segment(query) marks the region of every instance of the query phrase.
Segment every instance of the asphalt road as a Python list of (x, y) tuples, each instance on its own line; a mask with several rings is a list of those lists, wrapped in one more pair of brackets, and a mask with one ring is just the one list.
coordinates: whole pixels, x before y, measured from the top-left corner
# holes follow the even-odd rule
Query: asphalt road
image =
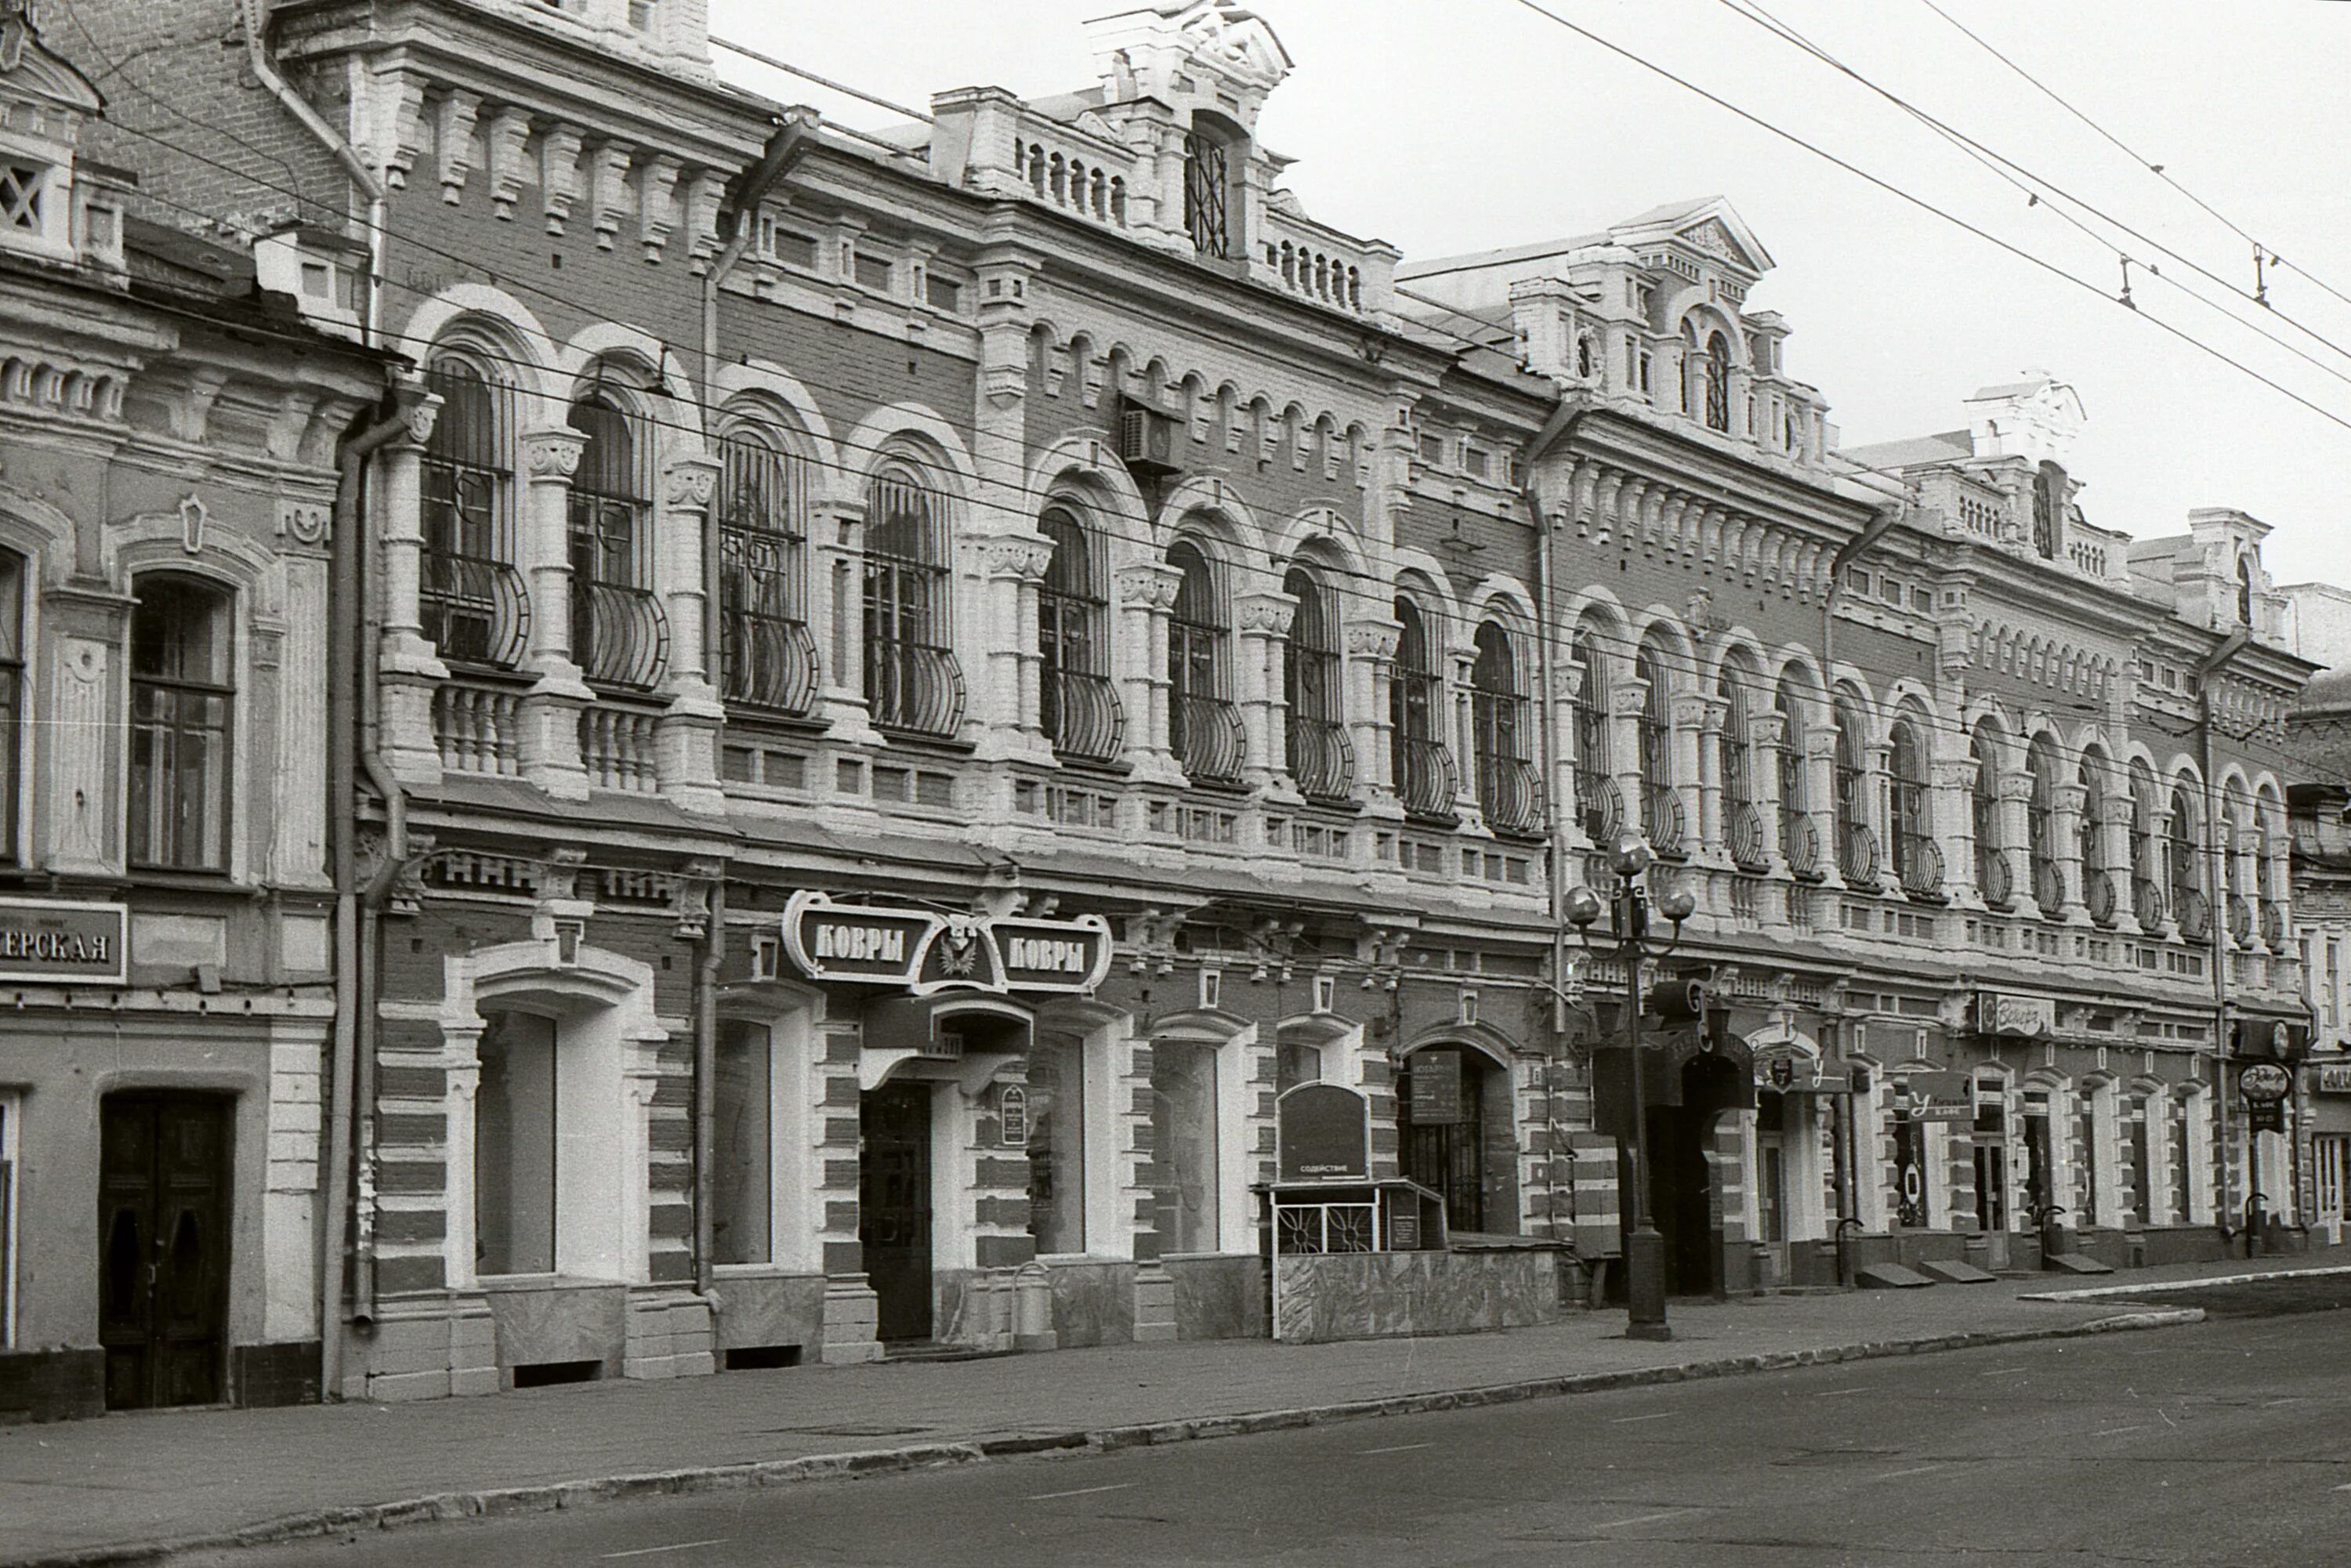
[(2351, 1561), (2351, 1319), (2330, 1314), (2218, 1321), (2194, 1327), (1873, 1362), (1208, 1441), (1104, 1456), (1040, 1458), (914, 1474), (622, 1504), (563, 1514), (430, 1527), (216, 1556), (221, 1567), (608, 1564), (620, 1568), (798, 1568), (801, 1565), (951, 1564), (955, 1568), (1261, 1563), (1290, 1568), (1531, 1564), (1642, 1568), (2126, 1563), (2335, 1567)]

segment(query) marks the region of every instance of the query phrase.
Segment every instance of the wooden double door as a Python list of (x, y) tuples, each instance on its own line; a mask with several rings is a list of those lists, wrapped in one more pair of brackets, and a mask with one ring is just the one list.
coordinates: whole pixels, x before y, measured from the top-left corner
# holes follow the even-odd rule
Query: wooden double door
[(97, 1233), (100, 1320), (107, 1408), (124, 1409), (216, 1403), (224, 1397), (230, 1241), (231, 1102), (223, 1096), (120, 1092), (101, 1102), (100, 1176)]

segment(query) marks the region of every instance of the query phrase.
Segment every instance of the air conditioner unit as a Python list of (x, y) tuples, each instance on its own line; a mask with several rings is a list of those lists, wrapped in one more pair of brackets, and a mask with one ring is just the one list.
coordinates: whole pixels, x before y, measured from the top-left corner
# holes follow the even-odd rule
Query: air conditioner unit
[(1119, 450), (1121, 458), (1133, 472), (1146, 476), (1175, 473), (1179, 467), (1176, 421), (1147, 406), (1123, 400), (1118, 416)]

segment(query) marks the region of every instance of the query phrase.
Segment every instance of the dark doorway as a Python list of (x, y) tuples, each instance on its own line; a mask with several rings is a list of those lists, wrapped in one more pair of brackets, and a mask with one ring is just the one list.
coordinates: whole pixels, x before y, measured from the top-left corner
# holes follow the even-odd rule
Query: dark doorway
[(1401, 1175), (1443, 1195), (1448, 1232), (1485, 1232), (1488, 1210), (1485, 1199), (1485, 1060), (1479, 1052), (1445, 1046), (1412, 1052), (1400, 1076), (1398, 1106)]
[(929, 1340), (933, 1330), (931, 1246), (931, 1084), (919, 1082), (887, 1085), (863, 1094), (861, 1101), (860, 1237), (865, 1270), (877, 1298), (877, 1336), (884, 1342)]
[[(1667, 1291), (1677, 1295), (1720, 1294), (1724, 1289), (1722, 1200), (1716, 1187), (1711, 1150), (1717, 1116), (1724, 1107), (1740, 1103), (1734, 1063), (1716, 1054), (1694, 1056), (1683, 1068), (1681, 1104), (1652, 1105), (1647, 1110), (1650, 1218), (1665, 1242)], [(1631, 1190), (1630, 1148), (1619, 1147), (1620, 1192)], [(1628, 1202), (1620, 1214), (1620, 1228), (1629, 1235), (1634, 1218)]]
[(223, 1398), (229, 1246), (230, 1102), (216, 1096), (119, 1093), (106, 1097), (101, 1107), (101, 1166), (98, 1224), (101, 1343), (106, 1361), (106, 1405), (110, 1409), (208, 1404)]

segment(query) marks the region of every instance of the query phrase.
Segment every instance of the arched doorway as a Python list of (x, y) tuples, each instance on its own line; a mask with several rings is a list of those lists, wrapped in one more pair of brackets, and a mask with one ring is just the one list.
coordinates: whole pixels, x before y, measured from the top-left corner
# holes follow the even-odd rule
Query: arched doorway
[[(1752, 1053), (1739, 1036), (1695, 1029), (1667, 1030), (1660, 1040), (1644, 1046), (1649, 1218), (1666, 1243), (1666, 1290), (1670, 1295), (1719, 1294), (1726, 1287), (1724, 1259), (1725, 1214), (1732, 1197), (1722, 1173), (1736, 1163), (1717, 1146), (1720, 1113), (1755, 1106)], [(1619, 1130), (1619, 1191), (1630, 1194), (1633, 1185), (1631, 1141)], [(1629, 1128), (1628, 1088), (1622, 1084), (1612, 1093), (1604, 1084), (1602, 1095), (1622, 1105), (1620, 1128)], [(1635, 1221), (1634, 1204), (1620, 1204), (1619, 1230), (1628, 1239)], [(1623, 1079), (1622, 1048), (1614, 1073)]]
[(1414, 1049), (1406, 1057), (1398, 1082), (1399, 1166), (1402, 1175), (1444, 1196), (1448, 1232), (1516, 1234), (1519, 1230), (1516, 1133), (1510, 1071), (1483, 1049), (1458, 1041), (1443, 1041)]

